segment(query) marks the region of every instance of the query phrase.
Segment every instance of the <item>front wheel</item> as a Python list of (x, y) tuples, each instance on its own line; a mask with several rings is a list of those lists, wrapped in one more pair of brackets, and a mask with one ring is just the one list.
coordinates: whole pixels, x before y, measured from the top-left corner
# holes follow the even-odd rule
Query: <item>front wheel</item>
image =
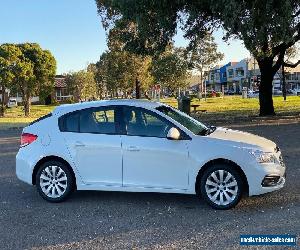
[(74, 184), (74, 179), (68, 167), (64, 164), (58, 161), (50, 161), (41, 165), (37, 173), (36, 178), (36, 186), (39, 193), (44, 199), (50, 202), (59, 202), (63, 201), (70, 195), (73, 190)]
[(216, 209), (229, 209), (237, 205), (241, 198), (243, 185), (241, 176), (232, 166), (219, 164), (221, 165), (215, 165), (207, 169), (202, 176), (201, 181), (201, 194), (204, 200), (211, 206)]

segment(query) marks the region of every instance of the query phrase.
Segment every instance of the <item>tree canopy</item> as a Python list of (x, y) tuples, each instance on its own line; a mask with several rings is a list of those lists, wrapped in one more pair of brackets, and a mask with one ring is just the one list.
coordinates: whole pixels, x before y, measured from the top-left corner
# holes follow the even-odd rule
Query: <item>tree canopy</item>
[(18, 60), (22, 53), (20, 49), (15, 45), (11, 44), (2, 44), (0, 47), (0, 83), (2, 88), (1, 109), (0, 115), (4, 117), (5, 107), (5, 93), (6, 89), (12, 86), (15, 76), (15, 72)]
[(97, 95), (97, 88), (94, 76), (94, 72), (90, 71), (81, 70), (77, 72), (72, 72), (66, 75), (66, 83), (69, 90), (73, 95), (74, 99), (76, 102), (81, 101), (87, 101), (91, 100), (96, 99)]
[(96, 0), (97, 6), (105, 28), (109, 29), (119, 27), (123, 32), (121, 36), (126, 50), (142, 54), (150, 54), (161, 53), (173, 38), (179, 26), (184, 32), (184, 37), (190, 40), (190, 49), (197, 45), (199, 38), (204, 37), (207, 32), (217, 28), (223, 28), (225, 40), (231, 37), (241, 39), (246, 47), (258, 62), (261, 73), (260, 96), (260, 115), (274, 115), (274, 110), (272, 98), (272, 81), (275, 74), (283, 63), (286, 50), (300, 40), (300, 0), (269, 0), (251, 1), (229, 0), (201, 0), (197, 1), (177, 0), (149, 0), (132, 1)]
[(198, 39), (193, 47), (193, 48), (188, 51), (187, 52), (187, 60), (189, 64), (192, 68), (197, 70), (200, 74), (200, 82), (199, 91), (200, 89), (202, 93), (203, 91), (203, 81), (204, 73), (209, 71), (212, 68), (224, 58), (224, 54), (218, 51), (217, 45), (214, 38), (210, 32), (208, 32), (205, 36), (201, 38), (196, 38)]
[(30, 100), (33, 95), (39, 95), (43, 97), (51, 92), (54, 86), (54, 79), (56, 71), (56, 61), (49, 50), (43, 50), (37, 43), (25, 43), (23, 44), (5, 44), (1, 46), (0, 53), (0, 61), (4, 62), (6, 60), (7, 65), (11, 65), (6, 67), (1, 67), (1, 80), (2, 86), (11, 88), (22, 94), (25, 116), (30, 115)]
[(189, 70), (188, 72), (189, 67), (188, 63), (185, 59), (185, 49), (181, 48), (174, 48), (170, 46), (166, 51), (162, 53), (153, 60), (152, 68), (151, 72), (154, 78), (154, 82), (169, 90), (173, 92), (178, 88), (185, 88), (188, 84), (187, 80), (189, 76)]

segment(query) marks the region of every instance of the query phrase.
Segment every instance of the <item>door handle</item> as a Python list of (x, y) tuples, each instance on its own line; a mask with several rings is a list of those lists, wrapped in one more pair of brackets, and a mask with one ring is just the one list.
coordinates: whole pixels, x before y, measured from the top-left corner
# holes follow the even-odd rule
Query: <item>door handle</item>
[(138, 147), (134, 146), (129, 146), (127, 149), (127, 151), (140, 151), (140, 149)]
[(76, 141), (75, 146), (78, 147), (85, 147), (85, 144), (81, 143), (83, 142)]

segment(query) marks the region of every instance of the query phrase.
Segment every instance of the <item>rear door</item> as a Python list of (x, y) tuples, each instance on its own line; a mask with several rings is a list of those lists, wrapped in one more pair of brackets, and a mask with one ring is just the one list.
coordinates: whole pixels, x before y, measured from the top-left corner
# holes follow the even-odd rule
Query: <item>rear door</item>
[(105, 186), (122, 186), (122, 165), (121, 138), (119, 133), (118, 112), (115, 106), (103, 106), (104, 107), (90, 108), (86, 109), (69, 114), (64, 119), (63, 130), (63, 134), (71, 155), (74, 161), (80, 175), (84, 183)]

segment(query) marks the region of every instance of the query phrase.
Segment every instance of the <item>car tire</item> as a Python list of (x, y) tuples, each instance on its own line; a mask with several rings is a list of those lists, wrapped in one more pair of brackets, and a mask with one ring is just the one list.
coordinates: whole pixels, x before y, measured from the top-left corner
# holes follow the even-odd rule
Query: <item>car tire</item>
[(241, 199), (243, 192), (243, 181), (240, 173), (236, 170), (234, 166), (219, 164), (217, 164), (212, 166), (205, 170), (201, 178), (200, 187), (201, 195), (204, 200), (212, 207), (216, 209), (223, 210), (229, 209), (235, 207)]
[(38, 191), (42, 198), (50, 202), (61, 202), (67, 199), (74, 190), (75, 184), (75, 180), (68, 166), (58, 161), (49, 161), (42, 164), (37, 172), (36, 177), (36, 186)]

